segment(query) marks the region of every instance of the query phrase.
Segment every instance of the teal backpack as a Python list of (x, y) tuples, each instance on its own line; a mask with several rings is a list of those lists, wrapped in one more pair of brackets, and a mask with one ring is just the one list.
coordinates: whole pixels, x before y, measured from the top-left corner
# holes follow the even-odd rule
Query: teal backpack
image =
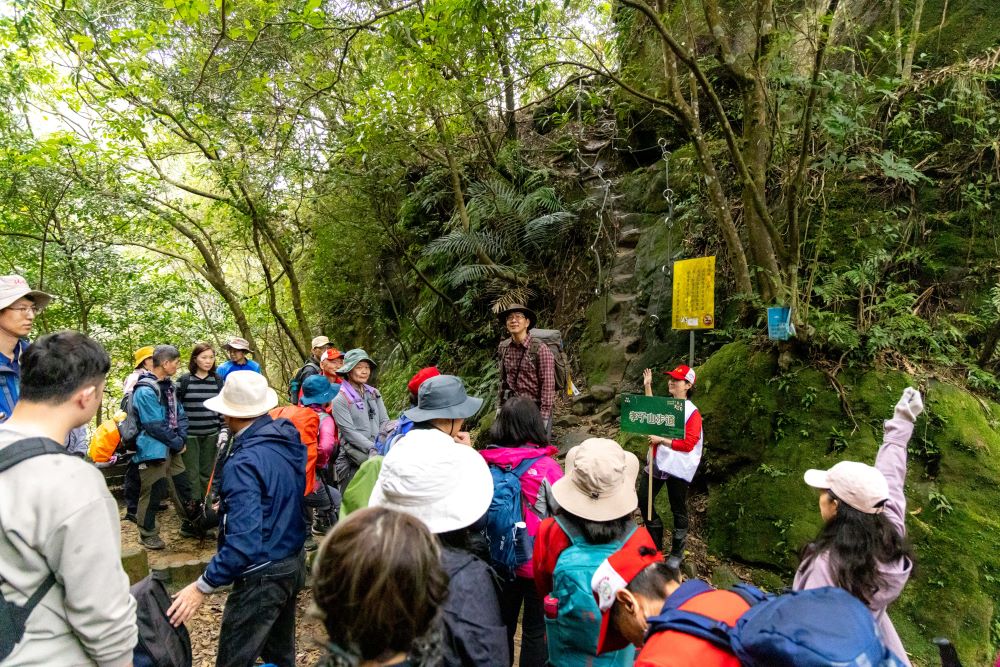
[(597, 656), (597, 645), (600, 633), (602, 616), (591, 589), (591, 579), (600, 564), (623, 546), (635, 528), (619, 540), (606, 544), (589, 544), (572, 524), (558, 517), (556, 521), (573, 543), (559, 555), (553, 575), (553, 589), (551, 596), (558, 600), (557, 617), (545, 619), (549, 662), (554, 667), (631, 667), (635, 659), (635, 648), (631, 647)]

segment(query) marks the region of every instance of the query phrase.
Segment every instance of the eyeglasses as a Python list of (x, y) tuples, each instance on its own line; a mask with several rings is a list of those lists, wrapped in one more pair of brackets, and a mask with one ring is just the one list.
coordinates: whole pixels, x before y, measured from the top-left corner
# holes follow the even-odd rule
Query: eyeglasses
[(524, 320), (527, 319), (523, 314), (510, 314), (506, 319), (507, 322)]
[(44, 309), (36, 305), (23, 305), (21, 306), (11, 306), (6, 308), (5, 310), (20, 312), (22, 315), (27, 314), (28, 311), (32, 311), (36, 316), (40, 314)]

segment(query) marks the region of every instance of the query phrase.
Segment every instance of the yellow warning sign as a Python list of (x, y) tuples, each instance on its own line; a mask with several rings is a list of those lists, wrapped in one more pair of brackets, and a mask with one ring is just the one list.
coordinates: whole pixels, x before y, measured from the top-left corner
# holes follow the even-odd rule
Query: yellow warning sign
[(714, 302), (715, 256), (676, 261), (673, 270), (673, 295), (672, 328), (677, 330), (714, 329)]

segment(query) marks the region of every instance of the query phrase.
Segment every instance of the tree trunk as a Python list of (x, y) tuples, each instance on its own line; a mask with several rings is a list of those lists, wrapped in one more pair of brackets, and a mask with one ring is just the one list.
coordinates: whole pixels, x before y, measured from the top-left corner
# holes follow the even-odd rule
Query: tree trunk
[(909, 81), (912, 77), (912, 65), (920, 32), (920, 27), (925, 0), (916, 0), (912, 20), (912, 24), (902, 70), (902, 77), (904, 81)]

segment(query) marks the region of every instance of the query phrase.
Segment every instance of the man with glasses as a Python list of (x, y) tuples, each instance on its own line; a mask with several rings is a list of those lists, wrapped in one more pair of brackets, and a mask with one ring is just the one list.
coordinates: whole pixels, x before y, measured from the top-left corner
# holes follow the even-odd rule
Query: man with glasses
[(522, 304), (513, 304), (498, 314), (500, 325), (505, 327), (511, 337), (501, 341), (498, 348), (500, 383), (498, 409), (508, 400), (516, 396), (524, 396), (536, 401), (549, 435), (551, 435), (552, 412), (555, 399), (555, 361), (552, 353), (545, 344), (532, 338), (530, 331), (537, 321), (536, 313)]
[(20, 388), (20, 358), (29, 345), (27, 337), (31, 331), (35, 318), (51, 300), (51, 296), (43, 292), (31, 289), (25, 279), (18, 275), (0, 276), (0, 424), (9, 418), (18, 399)]

